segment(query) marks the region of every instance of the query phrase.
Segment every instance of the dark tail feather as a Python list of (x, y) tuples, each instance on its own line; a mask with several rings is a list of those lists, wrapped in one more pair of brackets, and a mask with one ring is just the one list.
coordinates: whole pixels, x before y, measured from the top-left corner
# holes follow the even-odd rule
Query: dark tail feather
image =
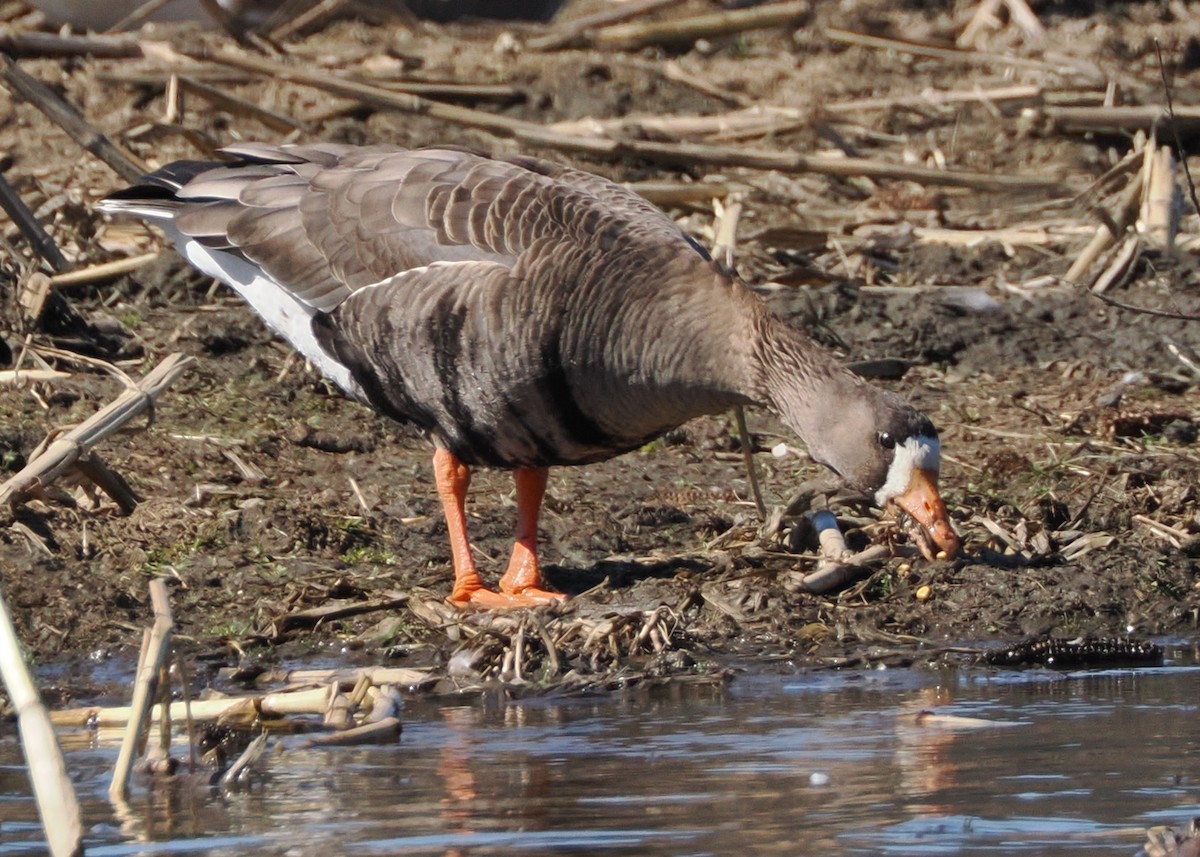
[(136, 184), (108, 195), (104, 200), (125, 201), (160, 201), (174, 199), (177, 192), (194, 177), (206, 171), (224, 165), (218, 162), (191, 160), (183, 160), (174, 162), (141, 177)]

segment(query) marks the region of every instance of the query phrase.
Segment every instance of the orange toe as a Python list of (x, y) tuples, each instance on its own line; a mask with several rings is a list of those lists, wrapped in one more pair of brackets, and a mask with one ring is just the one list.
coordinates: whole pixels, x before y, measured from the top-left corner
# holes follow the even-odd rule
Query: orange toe
[(481, 587), (465, 593), (454, 592), (447, 600), (448, 603), (461, 609), (472, 608), (484, 610), (507, 610), (533, 607), (549, 603), (566, 601), (567, 596), (560, 593), (554, 593), (534, 588), (528, 588), (517, 593), (497, 592)]

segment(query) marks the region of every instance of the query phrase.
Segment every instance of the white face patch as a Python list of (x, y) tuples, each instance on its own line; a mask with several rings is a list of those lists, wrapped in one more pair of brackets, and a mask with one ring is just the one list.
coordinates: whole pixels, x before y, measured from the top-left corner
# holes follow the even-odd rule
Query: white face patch
[(890, 501), (904, 493), (908, 489), (913, 470), (918, 469), (937, 473), (940, 468), (940, 444), (937, 439), (923, 436), (909, 437), (903, 444), (896, 447), (893, 460), (889, 468), (885, 483), (875, 494), (876, 505), (882, 508)]

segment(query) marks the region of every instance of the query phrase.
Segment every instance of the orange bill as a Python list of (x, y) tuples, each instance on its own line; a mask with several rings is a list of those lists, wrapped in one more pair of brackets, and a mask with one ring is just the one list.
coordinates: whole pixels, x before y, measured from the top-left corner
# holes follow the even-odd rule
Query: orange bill
[(894, 501), (919, 524), (927, 538), (917, 540), (919, 545), (928, 558), (932, 558), (933, 551), (929, 549), (928, 541), (932, 540), (939, 550), (944, 551), (947, 558), (955, 558), (961, 546), (961, 541), (949, 522), (944, 503), (937, 490), (937, 472), (917, 468), (913, 470), (908, 489)]

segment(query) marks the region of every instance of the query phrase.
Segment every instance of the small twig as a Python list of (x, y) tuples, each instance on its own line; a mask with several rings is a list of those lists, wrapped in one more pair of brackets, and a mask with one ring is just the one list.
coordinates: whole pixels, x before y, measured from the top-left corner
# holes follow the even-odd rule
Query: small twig
[(36, 687), (28, 671), (19, 641), (6, 604), (0, 597), (0, 674), (17, 718), (23, 752), (28, 766), (37, 806), (51, 854), (55, 857), (65, 857), (83, 854), (81, 817), (79, 805), (49, 716), (39, 697)]
[(1095, 297), (1105, 303), (1116, 308), (1151, 316), (1186, 321), (1200, 321), (1200, 314), (1185, 313), (1138, 306), (1122, 302), (1102, 293), (1089, 292)]

